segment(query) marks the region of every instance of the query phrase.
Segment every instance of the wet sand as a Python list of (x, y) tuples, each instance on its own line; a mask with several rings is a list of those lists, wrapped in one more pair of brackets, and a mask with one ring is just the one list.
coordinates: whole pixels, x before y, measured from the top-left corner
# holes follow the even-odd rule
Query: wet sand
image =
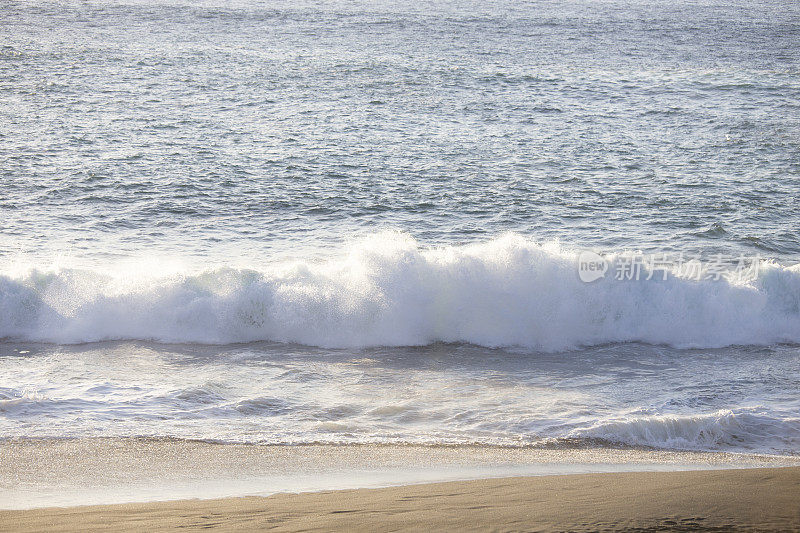
[(733, 529), (780, 531), (800, 531), (800, 467), (666, 472), (635, 472), (503, 478), (400, 486), (396, 487), (250, 497), (7, 511), (0, 511), (0, 531), (80, 531), (103, 530), (126, 531), (157, 530), (233, 530), (308, 531), (339, 530), (357, 531), (426, 530), (574, 531), (627, 530), (727, 531)]

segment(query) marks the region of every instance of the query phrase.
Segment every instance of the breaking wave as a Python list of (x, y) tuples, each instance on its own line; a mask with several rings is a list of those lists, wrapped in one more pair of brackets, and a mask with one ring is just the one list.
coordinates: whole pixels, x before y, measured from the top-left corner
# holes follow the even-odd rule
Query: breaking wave
[(568, 437), (583, 439), (589, 438), (602, 440), (608, 443), (669, 449), (714, 451), (751, 451), (777, 453), (796, 453), (800, 448), (800, 418), (776, 418), (774, 414), (757, 408), (731, 410), (727, 409), (705, 414), (644, 416), (632, 417), (600, 422), (588, 428), (573, 430)]
[(75, 343), (109, 340), (151, 340), (170, 342), (223, 344), (264, 340), (330, 347), (427, 345), (436, 342), (461, 342), (493, 347), (518, 346), (549, 351), (613, 342), (640, 342), (684, 347), (714, 347), (800, 341), (800, 267), (763, 266), (757, 278), (746, 283), (727, 281), (696, 281), (672, 275), (647, 281), (619, 281), (609, 275), (592, 283), (582, 283), (577, 274), (577, 253), (552, 244), (541, 245), (514, 234), (473, 245), (425, 248), (406, 235), (381, 232), (343, 250), (336, 259), (278, 264), (257, 268), (222, 268), (166, 274), (151, 270), (106, 272), (83, 269), (29, 269), (0, 275), (0, 337), (44, 342)]

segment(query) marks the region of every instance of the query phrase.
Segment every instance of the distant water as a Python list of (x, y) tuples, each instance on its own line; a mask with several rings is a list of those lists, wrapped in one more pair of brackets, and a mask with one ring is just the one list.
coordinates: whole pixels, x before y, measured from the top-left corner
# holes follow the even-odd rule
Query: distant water
[[(19, 2), (4, 5), (0, 23), (0, 435), (11, 437), (159, 436), (259, 443), (466, 443), (547, 446), (627, 446), (797, 454), (800, 450), (800, 61), (800, 4), (781, 2), (344, 2)], [(642, 279), (617, 279), (619, 262), (658, 254), (697, 258), (705, 269), (695, 278), (677, 268), (643, 268)], [(588, 283), (579, 278), (580, 254), (589, 249), (609, 261), (605, 277)], [(758, 266), (748, 278), (736, 278), (738, 257)]]

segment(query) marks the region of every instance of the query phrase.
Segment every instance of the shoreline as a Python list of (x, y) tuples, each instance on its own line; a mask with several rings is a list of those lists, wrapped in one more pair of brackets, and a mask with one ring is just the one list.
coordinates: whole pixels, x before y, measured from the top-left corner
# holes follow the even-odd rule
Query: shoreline
[(399, 529), (482, 530), (490, 529), (555, 531), (640, 530), (711, 531), (742, 529), (800, 531), (800, 467), (783, 467), (655, 472), (626, 472), (512, 477), (407, 485), (383, 488), (328, 491), (201, 500), (180, 500), (159, 502), (0, 511), (0, 531), (56, 531), (200, 529), (289, 531), (336, 529), (382, 531)]
[(220, 498), (374, 488), (478, 479), (615, 472), (696, 470), (800, 466), (800, 457), (732, 453), (603, 448), (511, 448), (467, 446), (373, 445), (300, 445), (214, 444), (195, 441), (130, 438), (90, 438), (55, 440), (21, 440), (0, 442), (0, 509), (19, 510), (41, 508)]

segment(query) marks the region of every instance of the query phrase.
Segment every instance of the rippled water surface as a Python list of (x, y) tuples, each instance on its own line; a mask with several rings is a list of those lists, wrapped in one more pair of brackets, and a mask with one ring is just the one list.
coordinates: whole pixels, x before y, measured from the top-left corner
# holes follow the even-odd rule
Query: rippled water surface
[(468, 242), (511, 229), (536, 238), (604, 248), (697, 249), (726, 253), (732, 250), (795, 258), (800, 250), (800, 145), (800, 9), (792, 2), (591, 2), (316, 2), (285, 4), (262, 2), (21, 2), (4, 6), (0, 61), (2, 181), (1, 251), (103, 257), (157, 250), (202, 258), (249, 255), (255, 261), (264, 253), (343, 241), (350, 233), (385, 226), (407, 231), (427, 244)]

